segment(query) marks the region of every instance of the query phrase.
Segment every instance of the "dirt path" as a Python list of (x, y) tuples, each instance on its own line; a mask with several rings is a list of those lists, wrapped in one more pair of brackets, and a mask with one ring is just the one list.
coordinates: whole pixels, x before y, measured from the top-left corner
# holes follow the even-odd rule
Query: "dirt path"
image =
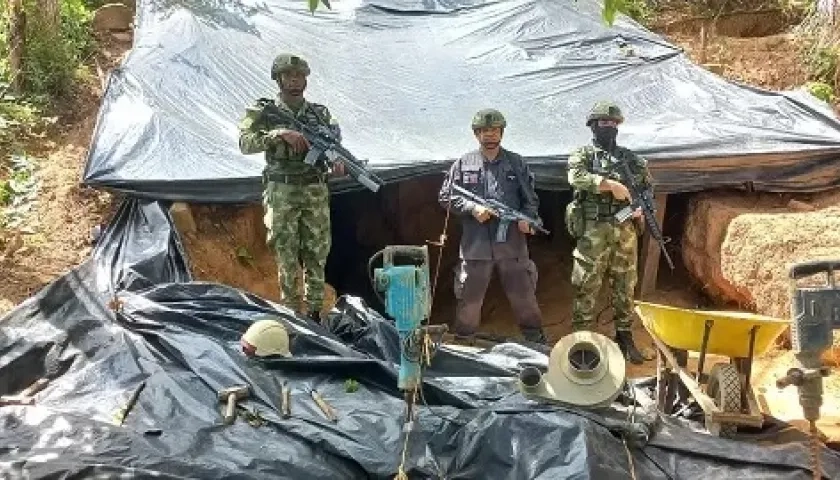
[[(39, 181), (38, 198), (18, 231), (6, 232), (0, 239), (0, 267), (3, 272), (3, 280), (0, 284), (0, 315), (4, 314), (86, 258), (91, 250), (90, 235), (94, 226), (107, 222), (118, 203), (111, 194), (80, 186), (81, 173), (103, 94), (101, 79), (95, 76), (88, 81), (77, 85), (73, 97), (66, 98), (56, 114), (59, 119), (42, 142), (32, 142), (26, 152), (35, 165), (35, 178)], [(92, 60), (98, 62), (104, 72), (116, 66), (131, 46), (131, 38), (108, 35), (98, 39), (99, 50)]]

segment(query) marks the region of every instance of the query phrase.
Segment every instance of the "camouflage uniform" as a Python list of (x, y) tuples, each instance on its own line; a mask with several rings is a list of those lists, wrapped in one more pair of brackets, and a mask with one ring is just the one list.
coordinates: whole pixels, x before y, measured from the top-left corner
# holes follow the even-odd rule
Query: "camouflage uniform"
[[(617, 341), (631, 361), (638, 364), (639, 356), (633, 344), (631, 330), (634, 292), (637, 280), (637, 264), (639, 223), (632, 219), (619, 224), (613, 217), (620, 210), (629, 205), (629, 201), (616, 199), (610, 191), (601, 191), (599, 187), (605, 178), (622, 183), (617, 161), (626, 161), (640, 186), (650, 187), (651, 183), (646, 160), (628, 149), (615, 145), (614, 138), (611, 147), (605, 147), (596, 140), (592, 145), (577, 149), (569, 157), (568, 180), (574, 191), (574, 198), (567, 208), (566, 216), (568, 232), (577, 242), (573, 253), (574, 261), (571, 281), (574, 291), (572, 324), (574, 330), (592, 329), (596, 320), (595, 304), (605, 276), (609, 279)], [(621, 123), (623, 118), (617, 106), (602, 101), (594, 107), (587, 121), (587, 126), (600, 119), (609, 119)]]
[[(495, 237), (500, 223), (496, 217), (481, 223), (472, 215), (476, 204), (454, 192), (450, 195), (450, 183), (454, 183), (482, 197), (495, 199), (533, 218), (538, 218), (538, 198), (534, 188), (534, 178), (527, 165), (519, 155), (500, 147), (498, 156), (492, 161), (486, 159), (480, 150), (469, 152), (453, 163), (442, 185), (439, 195), (439, 203), (461, 217), (462, 231), (459, 255), (461, 261), (455, 272), (454, 292), (457, 302), (455, 332), (458, 337), (469, 342), (479, 326), (483, 300), (494, 270), (498, 272), (502, 284), (524, 338), (531, 342), (545, 343), (540, 308), (536, 300), (537, 268), (529, 256), (526, 237), (514, 221), (507, 225), (507, 242), (497, 243)], [(482, 110), (473, 121), (473, 130), (483, 127), (505, 127), (506, 123), (501, 113), (494, 110)]]
[[(322, 167), (313, 167), (304, 163), (305, 152), (294, 153), (284, 140), (267, 136), (270, 131), (292, 128), (290, 124), (270, 123), (261, 115), (262, 105), (272, 100), (260, 99), (256, 104), (246, 110), (246, 114), (240, 125), (240, 148), (243, 154), (265, 153), (266, 165), (263, 172), (265, 221), (267, 232), (267, 244), (276, 254), (283, 304), (297, 311), (301, 311), (302, 303), (298, 272), (302, 262), (306, 281), (306, 297), (311, 316), (316, 317), (323, 303), (325, 283), (324, 269), (331, 246), (330, 197), (326, 173)], [(296, 109), (286, 105), (279, 95), (275, 103), (280, 109), (292, 113), (299, 121), (314, 126), (327, 125), (340, 141), (340, 128), (326, 106), (305, 101)], [(296, 69), (308, 76), (309, 70), (307, 63), (298, 57), (286, 54), (278, 56), (272, 67), (272, 78), (279, 81), (282, 72)]]

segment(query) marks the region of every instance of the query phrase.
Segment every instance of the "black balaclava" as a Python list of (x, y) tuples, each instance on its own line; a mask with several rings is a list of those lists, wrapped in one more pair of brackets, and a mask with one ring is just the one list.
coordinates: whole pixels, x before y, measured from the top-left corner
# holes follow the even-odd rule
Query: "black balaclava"
[(594, 123), (590, 126), (593, 133), (593, 138), (596, 144), (606, 150), (610, 151), (614, 149), (617, 135), (617, 127), (607, 126), (600, 126)]

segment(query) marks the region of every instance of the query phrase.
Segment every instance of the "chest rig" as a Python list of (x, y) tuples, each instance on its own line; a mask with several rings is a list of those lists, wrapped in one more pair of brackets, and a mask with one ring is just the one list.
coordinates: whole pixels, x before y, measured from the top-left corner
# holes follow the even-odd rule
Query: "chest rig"
[[(611, 220), (616, 213), (629, 204), (629, 202), (616, 200), (610, 192), (594, 193), (583, 191), (575, 191), (574, 198), (580, 202), (583, 208), (583, 212), (588, 220)], [(620, 149), (612, 155), (605, 151), (596, 149), (592, 145), (584, 148), (586, 169), (590, 172), (608, 179), (621, 182), (622, 180), (617, 162), (624, 161), (623, 153)]]
[[(301, 175), (312, 180), (322, 180), (325, 173), (318, 168), (305, 164), (304, 159), (307, 152), (294, 153), (286, 144), (272, 144), (266, 154), (267, 174), (270, 180), (279, 175)], [(316, 104), (306, 102), (296, 113), (281, 103), (273, 100), (263, 99), (261, 101), (274, 103), (279, 108), (287, 111), (302, 123), (314, 128), (318, 128), (328, 125), (327, 120)], [(293, 128), (287, 121), (267, 126), (269, 130), (276, 128)]]

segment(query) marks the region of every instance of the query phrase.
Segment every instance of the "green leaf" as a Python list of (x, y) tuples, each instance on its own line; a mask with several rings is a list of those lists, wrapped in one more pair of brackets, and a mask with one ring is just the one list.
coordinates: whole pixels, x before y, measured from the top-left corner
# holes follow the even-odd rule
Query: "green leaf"
[(605, 22), (608, 26), (612, 26), (614, 23), (616, 15), (620, 12), (624, 11), (626, 7), (625, 0), (604, 0), (604, 6), (602, 12), (602, 17)]
[(319, 2), (319, 0), (308, 0), (308, 4), (310, 12), (311, 13), (315, 14), (314, 13), (317, 9)]

